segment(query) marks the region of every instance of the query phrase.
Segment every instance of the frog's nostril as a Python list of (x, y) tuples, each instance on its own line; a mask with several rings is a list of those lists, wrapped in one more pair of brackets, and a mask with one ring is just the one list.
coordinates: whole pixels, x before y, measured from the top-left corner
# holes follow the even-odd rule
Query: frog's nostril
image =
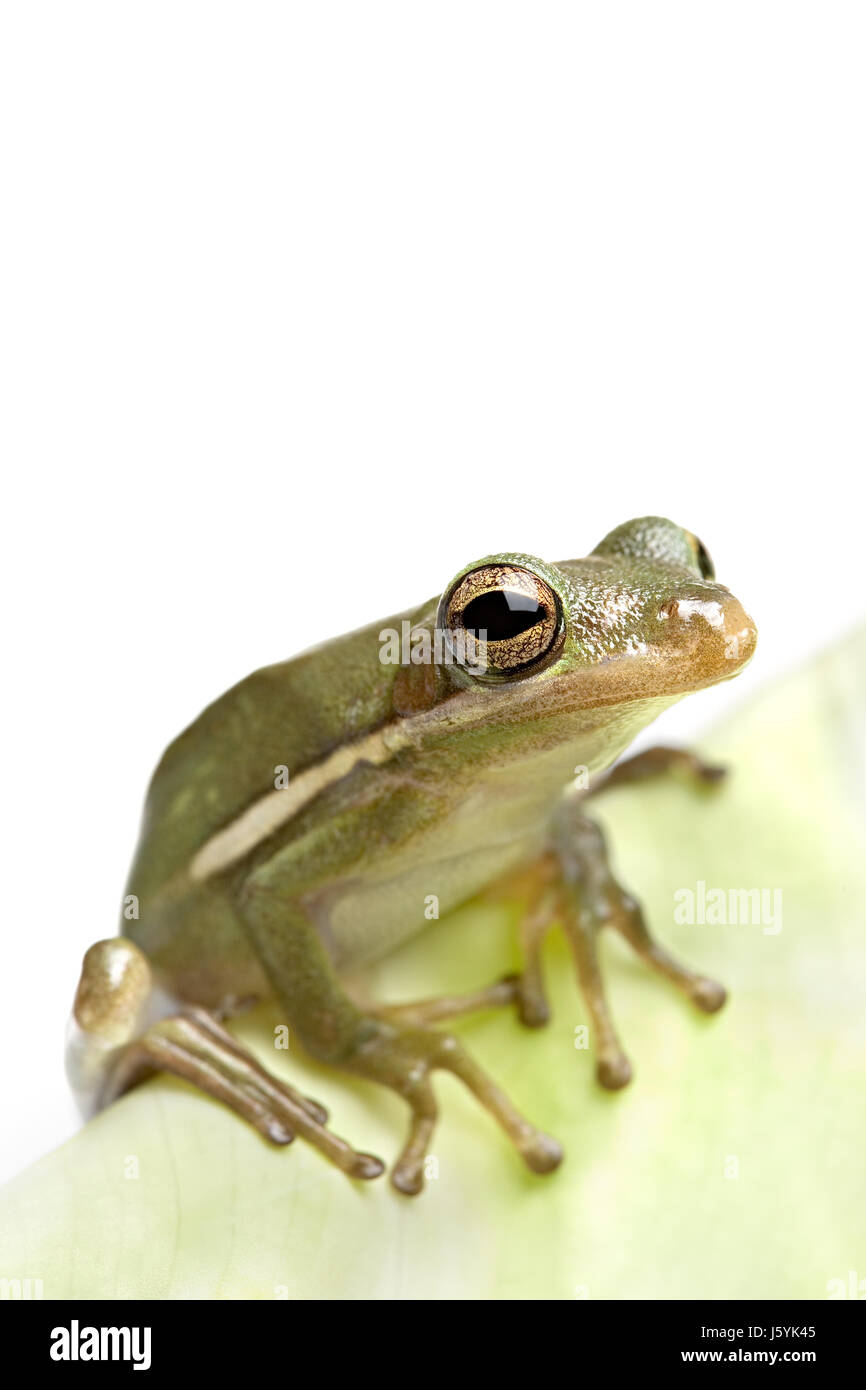
[(700, 677), (701, 683), (710, 684), (735, 674), (754, 654), (757, 636), (755, 625), (735, 597), (718, 585), (707, 586), (704, 590), (689, 586), (661, 602), (657, 610), (659, 644), (674, 659), (683, 659), (689, 663), (692, 674)]
[(713, 600), (690, 598), (672, 598), (663, 603), (658, 612), (659, 619), (688, 622), (697, 617), (702, 619), (712, 627), (722, 627), (724, 623), (724, 612), (720, 603)]

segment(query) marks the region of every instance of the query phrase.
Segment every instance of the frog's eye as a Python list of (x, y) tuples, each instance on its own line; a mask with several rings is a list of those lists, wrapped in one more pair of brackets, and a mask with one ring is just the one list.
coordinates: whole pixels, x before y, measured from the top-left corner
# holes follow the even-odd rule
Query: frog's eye
[(559, 647), (563, 633), (561, 606), (554, 591), (541, 577), (517, 565), (489, 564), (464, 575), (444, 598), (442, 612), (450, 646), (460, 662), (485, 679), (503, 679), (527, 673), (549, 660)]
[(629, 521), (611, 531), (594, 550), (594, 555), (623, 557), (637, 559), (657, 560), (669, 564), (687, 567), (707, 580), (715, 580), (715, 569), (708, 551), (699, 538), (693, 533), (678, 526), (666, 518), (649, 516)]
[(709, 580), (715, 580), (715, 568), (711, 556), (701, 540), (690, 532), (689, 534), (694, 547), (696, 562), (702, 578)]

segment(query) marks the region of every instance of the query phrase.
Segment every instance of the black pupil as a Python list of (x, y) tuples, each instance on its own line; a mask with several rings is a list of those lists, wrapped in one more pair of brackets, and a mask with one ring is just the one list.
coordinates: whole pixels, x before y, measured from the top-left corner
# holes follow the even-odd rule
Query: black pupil
[(524, 633), (545, 619), (546, 613), (535, 598), (519, 593), (509, 593), (502, 590), (494, 590), (477, 597), (470, 601), (463, 613), (463, 625), (473, 636), (484, 630), (488, 642), (508, 640)]

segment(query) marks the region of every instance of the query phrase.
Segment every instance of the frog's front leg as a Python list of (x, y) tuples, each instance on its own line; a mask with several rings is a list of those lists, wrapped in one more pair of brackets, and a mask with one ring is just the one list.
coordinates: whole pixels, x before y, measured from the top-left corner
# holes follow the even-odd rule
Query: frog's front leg
[[(286, 896), (286, 865), (277, 860), (259, 867), (242, 889), (240, 907), (252, 941), (289, 1022), (306, 1050), (320, 1061), (391, 1088), (403, 1097), (411, 1111), (408, 1137), (390, 1176), (393, 1186), (411, 1196), (423, 1188), (423, 1166), (437, 1118), (437, 1107), (431, 1080), (433, 1072), (443, 1069), (458, 1077), (499, 1124), (531, 1171), (547, 1174), (559, 1165), (563, 1153), (557, 1142), (527, 1122), (502, 1089), (483, 1071), (455, 1037), (414, 1023), (423, 1005), (408, 1006), (403, 1019), (398, 1006), (390, 1012), (365, 1012), (352, 1001), (340, 985), (312, 917), (302, 901)], [(495, 1003), (513, 997), (513, 988), (499, 988)], [(435, 1016), (441, 1018), (449, 1012), (440, 1006)], [(474, 995), (470, 1006), (477, 1008), (478, 995)]]
[(587, 1002), (596, 1042), (598, 1080), (608, 1089), (619, 1089), (631, 1079), (631, 1066), (619, 1042), (605, 996), (597, 953), (597, 936), (606, 925), (616, 929), (646, 962), (677, 985), (702, 1012), (713, 1013), (723, 1006), (727, 993), (720, 984), (684, 966), (650, 936), (639, 903), (617, 882), (610, 867), (604, 837), (598, 825), (583, 813), (577, 798), (569, 797), (563, 802), (557, 817), (554, 832), (555, 848), (561, 871), (561, 913), (565, 930), (575, 961), (579, 982)]
[(569, 796), (560, 812), (559, 845), (487, 889), (487, 896), (500, 901), (520, 901), (523, 907), (519, 930), (524, 969), (512, 978), (519, 1018), (530, 1028), (545, 1024), (550, 1017), (541, 965), (541, 947), (550, 928), (562, 921), (573, 953), (581, 987), (589, 1007), (599, 1051), (598, 1072), (602, 1084), (614, 1090), (628, 1083), (632, 1069), (619, 1044), (605, 997), (596, 947), (597, 932), (605, 925), (613, 925), (647, 961), (682, 987), (708, 1013), (720, 1008), (726, 995), (722, 987), (681, 966), (649, 936), (639, 904), (618, 884), (610, 869), (604, 839), (598, 826), (576, 810), (593, 795), (668, 773), (678, 774), (700, 786), (715, 786), (727, 776), (725, 767), (709, 763), (687, 749), (654, 746), (615, 765), (578, 800)]
[(726, 777), (728, 771), (724, 766), (708, 763), (698, 755), (686, 749), (659, 745), (655, 745), (617, 763), (597, 780), (588, 794), (594, 796), (618, 786), (628, 785), (670, 772), (682, 775), (699, 785), (714, 786)]
[(375, 1156), (357, 1152), (326, 1128), (327, 1112), (317, 1103), (271, 1075), (206, 1010), (190, 1007), (166, 1008), (167, 1001), (154, 994), (149, 963), (138, 947), (125, 937), (98, 942), (86, 953), (71, 1019), (67, 1047), (67, 1071), (81, 1108), (87, 1112), (99, 1109), (156, 1071), (165, 1071), (185, 1079), (231, 1108), (274, 1144), (290, 1144), (298, 1134), (323, 1152), (336, 1166), (354, 1178), (378, 1177), (384, 1166)]

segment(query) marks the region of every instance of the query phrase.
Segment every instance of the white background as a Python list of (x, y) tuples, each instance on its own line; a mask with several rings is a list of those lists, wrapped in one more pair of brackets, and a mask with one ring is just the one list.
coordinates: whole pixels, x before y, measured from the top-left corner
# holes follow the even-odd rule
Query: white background
[(554, 559), (587, 553), (611, 526), (640, 513), (664, 513), (699, 533), (761, 629), (758, 657), (741, 680), (673, 710), (658, 733), (683, 738), (848, 629), (861, 616), (866, 292), (864, 7), (840, 3), (354, 3), (30, 3), (4, 6), (0, 28), (2, 434), (6, 732), (1, 1044), (4, 1177), (71, 1133), (76, 1123), (62, 1073), (62, 1033), (83, 950), (113, 932), (147, 778), (164, 744), (216, 694), (252, 668), (438, 592), (456, 569), (490, 551), (516, 548)]

